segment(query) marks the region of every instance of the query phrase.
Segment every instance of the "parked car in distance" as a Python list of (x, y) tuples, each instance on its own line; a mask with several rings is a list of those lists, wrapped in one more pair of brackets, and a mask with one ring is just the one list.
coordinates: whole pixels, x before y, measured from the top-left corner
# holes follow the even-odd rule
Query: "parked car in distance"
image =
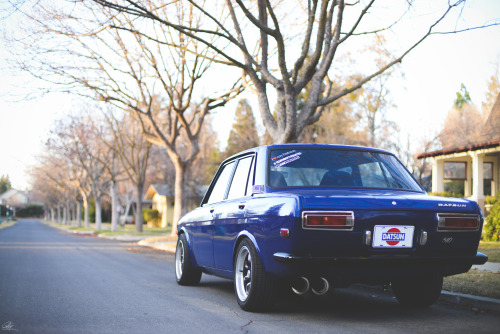
[(379, 149), (350, 146), (301, 144), (285, 144), (258, 147), (227, 158), (220, 166), (200, 206), (183, 217), (177, 226), (178, 240), (175, 258), (176, 281), (181, 285), (193, 285), (199, 283), (202, 273), (210, 274), (234, 280), (235, 296), (241, 308), (248, 311), (260, 311), (272, 305), (279, 291), (289, 288), (298, 295), (328, 295), (335, 287), (346, 287), (354, 283), (379, 284), (391, 284), (396, 297), (401, 304), (413, 307), (425, 307), (435, 302), (441, 293), (443, 277), (467, 272), (473, 264), (484, 264), (488, 257), (477, 251), (484, 219), (476, 202), (470, 200), (429, 196), (396, 157), (391, 153)]

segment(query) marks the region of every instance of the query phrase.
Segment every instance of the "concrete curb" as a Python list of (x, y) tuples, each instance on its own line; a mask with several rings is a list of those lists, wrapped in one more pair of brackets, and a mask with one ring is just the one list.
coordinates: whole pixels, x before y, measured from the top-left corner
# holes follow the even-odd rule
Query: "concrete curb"
[(176, 242), (160, 242), (152, 243), (145, 240), (142, 240), (138, 242), (139, 245), (153, 248), (171, 253), (175, 253), (176, 249)]
[(439, 299), (439, 301), (443, 301), (452, 304), (460, 305), (469, 308), (473, 311), (478, 312), (482, 310), (494, 313), (500, 314), (500, 299), (471, 295), (467, 294), (457, 293), (443, 290)]
[(100, 234), (98, 234), (97, 237), (110, 240), (124, 241), (127, 242), (139, 242), (143, 240), (144, 238), (144, 236), (129, 236), (125, 235), (113, 236), (108, 236)]

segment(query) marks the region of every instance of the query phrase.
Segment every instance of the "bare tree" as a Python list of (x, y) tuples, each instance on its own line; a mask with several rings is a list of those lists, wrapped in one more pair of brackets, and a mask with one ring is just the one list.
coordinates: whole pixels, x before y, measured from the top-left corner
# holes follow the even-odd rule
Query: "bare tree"
[[(88, 176), (84, 170), (78, 167), (77, 167), (70, 180), (71, 184), (79, 191), (80, 195), (78, 202), (83, 202), (84, 214), (83, 212), (84, 220), (84, 228), (90, 228), (89, 207), (89, 200), (91, 196), (92, 192)], [(81, 227), (79, 223), (77, 227)]]
[(455, 106), (448, 112), (443, 129), (440, 134), (440, 140), (443, 148), (454, 148), (468, 145), (476, 142), (481, 134), (482, 127), (486, 119), (487, 115), (481, 113), (473, 103), (465, 103), (460, 108)]
[[(38, 157), (39, 161), (38, 165), (32, 169), (31, 174), (33, 184), (38, 188), (38, 192), (44, 194), (44, 204), (49, 207), (52, 213), (52, 220), (64, 224), (71, 224), (70, 209), (71, 204), (75, 202), (77, 198), (77, 194), (75, 190), (68, 181), (70, 178), (70, 161), (64, 156), (54, 150), (54, 145), (46, 144), (46, 152)], [(57, 217), (55, 217), (54, 211), (57, 211)]]
[[(377, 20), (378, 26), (373, 27), (373, 21), (365, 24), (376, 9), (375, 0), (346, 2), (342, 0), (310, 0), (291, 5), (289, 1), (258, 0), (254, 1), (232, 0), (218, 1), (186, 0), (202, 18), (204, 26), (192, 26), (188, 16), (182, 21), (173, 20), (166, 8), (174, 6), (160, 1), (104, 0), (92, 0), (104, 7), (112, 9), (116, 13), (126, 13), (142, 19), (148, 19), (175, 30), (209, 49), (211, 60), (241, 70), (244, 78), (258, 98), (261, 117), (265, 126), (275, 143), (295, 142), (305, 127), (319, 121), (325, 106), (354, 91), (400, 62), (404, 57), (433, 33), (440, 22), (453, 11), (460, 13), (465, 0), (448, 1), (425, 32), (397, 56), (378, 66), (351, 84), (335, 89), (329, 75), (339, 47), (349, 47), (348, 42), (365, 35), (376, 34), (396, 27), (410, 10), (413, 2), (407, 0), (407, 8), (402, 8), (401, 15), (394, 19)], [(118, 29), (126, 30), (161, 44), (166, 43), (162, 38), (138, 27), (117, 26)], [(310, 91), (300, 113), (297, 109), (297, 97), (310, 83)], [(202, 54), (190, 45), (182, 43), (173, 43), (175, 47), (197, 54)], [(275, 111), (271, 105), (268, 85), (272, 86), (277, 99)]]
[(119, 161), (113, 162), (116, 158), (111, 150), (96, 137), (96, 132), (102, 132), (102, 130), (95, 130), (101, 126), (88, 116), (72, 117), (68, 119), (67, 124), (61, 123), (57, 130), (57, 134), (61, 139), (63, 147), (68, 150), (78, 168), (83, 169), (88, 177), (88, 179), (95, 202), (96, 210), (95, 215), (96, 229), (102, 229), (102, 214), (101, 206), (103, 198), (108, 192), (111, 181), (117, 176), (109, 173), (116, 173), (113, 167)]
[[(120, 117), (109, 111), (106, 116), (109, 127), (109, 131), (112, 135), (113, 141), (109, 141), (103, 140), (104, 144), (118, 156), (124, 171), (135, 188), (136, 200), (136, 211), (135, 222), (137, 231), (142, 232), (143, 228), (142, 203), (150, 150), (151, 144), (146, 139), (137, 120), (128, 113)], [(118, 201), (118, 197), (113, 195), (112, 199)], [(118, 184), (113, 182), (114, 187)], [(115, 194), (117, 195), (117, 188)]]
[[(200, 151), (198, 142), (205, 118), (211, 110), (223, 106), (243, 90), (242, 86), (235, 84), (237, 78), (225, 87), (200, 86), (200, 81), (213, 64), (206, 55), (209, 47), (162, 24), (140, 21), (127, 14), (115, 14), (109, 9), (87, 2), (82, 2), (70, 12), (46, 3), (39, 3), (36, 8), (37, 12), (28, 16), (36, 28), (29, 33), (23, 53), (30, 53), (31, 57), (24, 57), (20, 67), (37, 77), (60, 85), (61, 90), (78, 94), (109, 103), (125, 111), (134, 113), (139, 120), (148, 142), (165, 147), (175, 169), (175, 190), (174, 223), (180, 218), (184, 208), (184, 188), (186, 173)], [(174, 18), (180, 22), (187, 22), (194, 29), (200, 28), (200, 20), (194, 13), (195, 5), (185, 6), (180, 2), (175, 2)], [(126, 32), (138, 30), (137, 25), (151, 31), (163, 44), (151, 40), (140, 34)], [(186, 48), (172, 48), (171, 45), (184, 45)]]

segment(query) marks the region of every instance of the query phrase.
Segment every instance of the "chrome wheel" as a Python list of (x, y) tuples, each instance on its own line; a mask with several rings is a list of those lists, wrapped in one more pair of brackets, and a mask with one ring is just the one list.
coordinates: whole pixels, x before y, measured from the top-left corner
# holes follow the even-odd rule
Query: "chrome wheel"
[(175, 270), (176, 280), (179, 285), (195, 285), (199, 283), (201, 278), (202, 273), (201, 270), (195, 267), (191, 259), (190, 253), (187, 239), (183, 232), (179, 237), (176, 248), (175, 259)]
[(240, 300), (245, 302), (248, 297), (251, 289), (252, 279), (252, 258), (248, 247), (244, 246), (239, 249), (236, 260), (235, 273), (235, 279), (236, 291)]
[(175, 259), (175, 263), (176, 277), (178, 280), (181, 279), (183, 271), (184, 259), (184, 245), (182, 240), (180, 239), (177, 244), (176, 251)]

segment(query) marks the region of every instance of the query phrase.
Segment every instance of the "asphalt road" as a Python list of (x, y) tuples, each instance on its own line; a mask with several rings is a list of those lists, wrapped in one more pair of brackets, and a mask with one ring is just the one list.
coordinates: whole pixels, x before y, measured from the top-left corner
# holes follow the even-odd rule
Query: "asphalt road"
[(198, 287), (182, 287), (175, 284), (173, 255), (133, 244), (90, 237), (81, 237), (62, 232), (36, 221), (20, 221), (17, 225), (0, 230), (0, 324), (3, 332), (36, 333), (278, 333), (497, 333), (500, 326), (500, 317), (496, 314), (477, 312), (440, 303), (424, 310), (409, 310), (401, 308), (391, 294), (378, 290), (361, 288), (339, 289), (335, 291), (334, 298), (326, 303), (295, 298), (280, 301), (271, 312), (261, 314), (247, 313), (241, 310), (235, 301), (232, 282), (204, 275)]

